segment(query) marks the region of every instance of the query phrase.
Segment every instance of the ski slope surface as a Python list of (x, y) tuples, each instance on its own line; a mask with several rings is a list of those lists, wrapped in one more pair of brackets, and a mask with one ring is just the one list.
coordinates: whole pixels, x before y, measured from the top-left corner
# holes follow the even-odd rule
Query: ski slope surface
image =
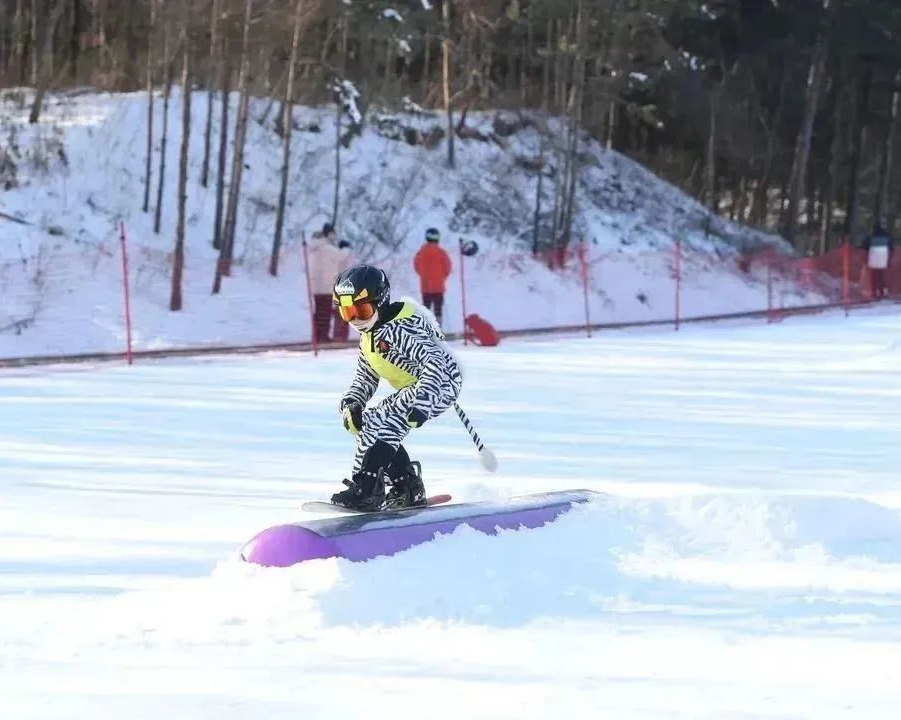
[(497, 475), (485, 474), (458, 419), (449, 413), (412, 434), (407, 447), (422, 462), (429, 492), (451, 492), (458, 502), (578, 487), (601, 491), (606, 497), (540, 529), (487, 537), (465, 528), (393, 557), (356, 564), (332, 558), (281, 570), (249, 566), (236, 559), (242, 543), (267, 526), (300, 519), (302, 501), (329, 497), (349, 470), (352, 444), (335, 409), (354, 368), (354, 352), (146, 362), (132, 366), (71, 366), (3, 371), (0, 388), (0, 718), (31, 719), (458, 718), (767, 719), (896, 719), (901, 705), (901, 378), (901, 313), (886, 308), (764, 325), (727, 325), (505, 342), (496, 349), (458, 347), (467, 375), (461, 403), (502, 464)]

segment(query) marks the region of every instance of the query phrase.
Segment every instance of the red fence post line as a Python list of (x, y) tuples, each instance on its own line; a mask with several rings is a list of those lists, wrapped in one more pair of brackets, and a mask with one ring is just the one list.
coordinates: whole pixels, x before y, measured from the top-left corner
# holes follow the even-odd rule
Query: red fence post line
[(467, 315), (466, 298), (465, 269), (463, 247), (463, 240), (459, 237), (458, 242), (460, 270), (461, 304), (463, 317), (462, 330), (464, 345), (468, 345), (468, 338), (466, 320)]
[(767, 260), (767, 323), (773, 323), (775, 318), (773, 298), (773, 258), (768, 252), (765, 256)]
[(126, 330), (126, 358), (128, 366), (133, 363), (132, 331), (132, 327), (130, 303), (130, 294), (127, 251), (126, 244), (126, 235), (124, 221), (120, 221), (120, 241), (122, 260), (124, 303)]
[(675, 294), (674, 311), (675, 315), (674, 320), (674, 328), (677, 332), (680, 327), (681, 301), (681, 283), (682, 245), (681, 236), (676, 238), (674, 249), (675, 256), (674, 260), (675, 282)]
[(850, 300), (850, 238), (846, 236), (842, 249), (842, 301), (845, 307), (846, 317), (848, 314), (848, 307)]
[(311, 336), (311, 340), (314, 353), (314, 356), (318, 355), (318, 340), (316, 327), (314, 303), (312, 294), (308, 258), (308, 249), (305, 237), (305, 233), (302, 232), (302, 249), (304, 261), (304, 267), (310, 323)]
[(589, 289), (588, 274), (588, 266), (587, 249), (584, 237), (582, 237), (579, 247), (579, 255), (581, 274), (583, 289), (584, 306), (586, 333), (588, 338), (592, 338), (590, 315)]

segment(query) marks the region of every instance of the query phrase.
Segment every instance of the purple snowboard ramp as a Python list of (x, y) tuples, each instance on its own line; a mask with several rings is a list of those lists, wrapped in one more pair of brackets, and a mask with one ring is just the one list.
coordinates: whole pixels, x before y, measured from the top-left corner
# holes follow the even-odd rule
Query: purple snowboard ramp
[(450, 504), (396, 511), (340, 516), (271, 527), (259, 533), (246, 543), (241, 552), (242, 560), (264, 566), (286, 567), (309, 560), (336, 557), (357, 561), (369, 560), (378, 556), (389, 556), (434, 539), (437, 533), (451, 533), (459, 526), (466, 525), (478, 531), (491, 535), (502, 529), (536, 528), (552, 521), (572, 508), (574, 503), (586, 503), (600, 497), (600, 493), (588, 490), (570, 490), (515, 497), (502, 501)]

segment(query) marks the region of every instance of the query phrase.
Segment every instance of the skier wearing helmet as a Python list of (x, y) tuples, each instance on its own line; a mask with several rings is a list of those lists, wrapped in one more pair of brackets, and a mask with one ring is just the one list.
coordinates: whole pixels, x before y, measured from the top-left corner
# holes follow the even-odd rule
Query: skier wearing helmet
[[(357, 265), (340, 273), (335, 281), (332, 300), (341, 319), (354, 327), (360, 334), (358, 365), (351, 386), (341, 399), (340, 408), (345, 428), (358, 438), (351, 480), (342, 481), (348, 487), (332, 496), (331, 503), (358, 510), (373, 511), (383, 508), (425, 505), (426, 497), (419, 463), (411, 461), (401, 443), (410, 430), (441, 414), (455, 402), (461, 390), (462, 378), (458, 364), (446, 346), (442, 332), (424, 309), (409, 301), (391, 302), (389, 281), (384, 271), (370, 265)], [(373, 396), (381, 379), (387, 381), (396, 391), (369, 409), (365, 406)]]

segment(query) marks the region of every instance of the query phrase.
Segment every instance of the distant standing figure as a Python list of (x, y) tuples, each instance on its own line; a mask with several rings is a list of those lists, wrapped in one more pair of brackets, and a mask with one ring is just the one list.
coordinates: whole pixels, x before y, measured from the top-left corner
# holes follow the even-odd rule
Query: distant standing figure
[(870, 271), (871, 292), (873, 299), (888, 298), (888, 293), (886, 272), (889, 265), (893, 248), (893, 239), (885, 230), (880, 223), (876, 223), (870, 236), (865, 240), (864, 247), (868, 253), (868, 267)]
[(414, 269), (419, 276), (423, 303), (426, 308), (432, 311), (439, 324), (442, 324), (444, 296), (446, 289), (446, 281), (452, 271), (452, 262), (447, 252), (439, 246), (440, 234), (436, 228), (429, 228), (425, 235), (425, 242), (414, 257)]
[[(331, 341), (330, 329), (334, 314), (332, 306), (332, 292), (334, 281), (338, 274), (353, 264), (349, 249), (349, 242), (337, 243), (337, 236), (331, 223), (325, 223), (321, 232), (314, 233), (308, 249), (309, 275), (314, 304), (314, 338), (317, 343), (327, 343)], [(346, 329), (342, 328), (344, 339), (346, 341)], [(334, 340), (341, 340), (340, 336)]]

